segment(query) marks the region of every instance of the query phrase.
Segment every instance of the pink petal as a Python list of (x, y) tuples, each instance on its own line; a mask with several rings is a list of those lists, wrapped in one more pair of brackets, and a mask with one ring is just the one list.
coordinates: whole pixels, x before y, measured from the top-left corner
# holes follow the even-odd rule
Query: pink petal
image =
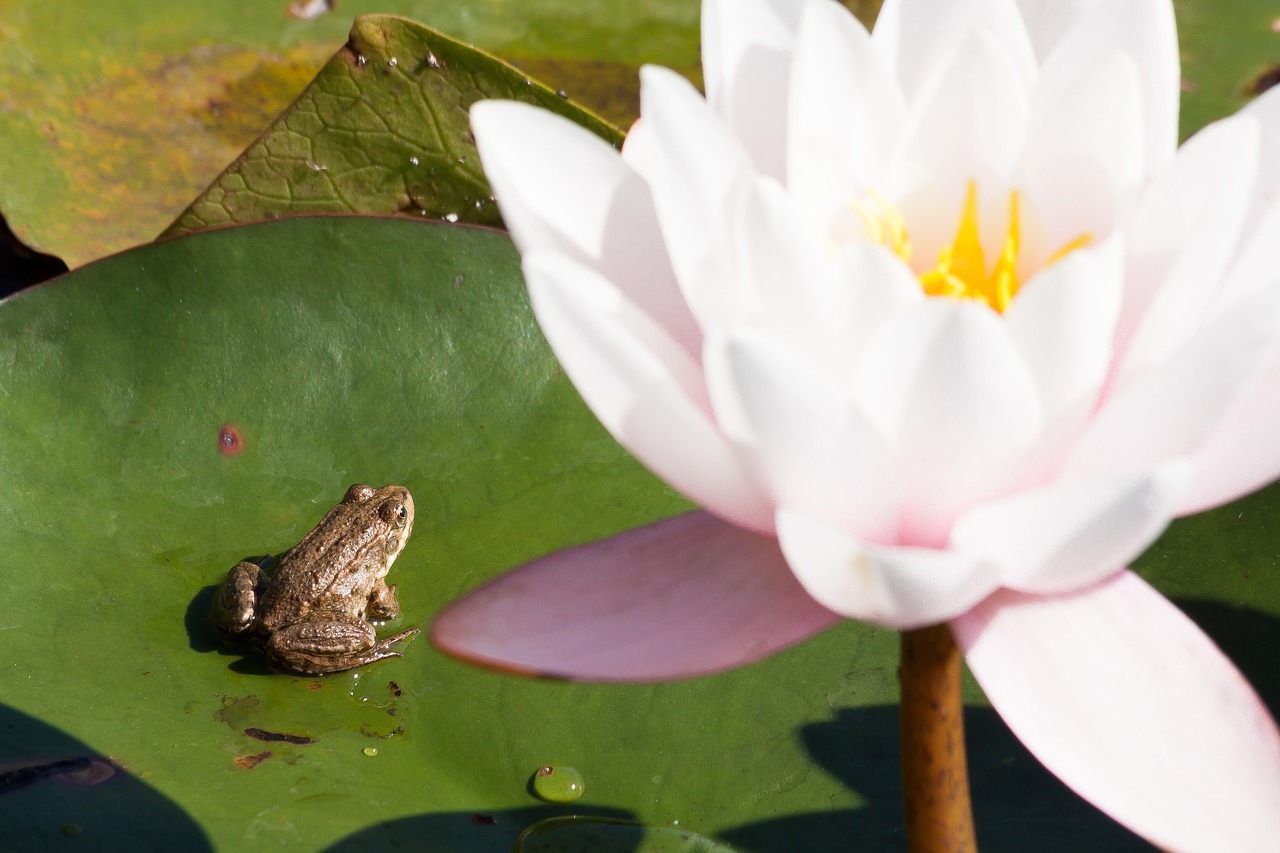
[(652, 681), (697, 676), (750, 663), (832, 626), (841, 618), (815, 603), (794, 579), (773, 539), (745, 532), (703, 512), (694, 512), (541, 558), (502, 576), (447, 606), (431, 626), (432, 641), (444, 651), (470, 662), (523, 674), (597, 681)]
[(1057, 483), (977, 507), (961, 516), (953, 529), (951, 540), (954, 549), (1000, 566), (1002, 585), (1019, 591), (1049, 594), (1081, 588), (1109, 576), (1148, 547), (1172, 519), (1190, 476), (1189, 464), (1171, 463), (1152, 473), (1136, 477)]
[(1160, 847), (1182, 853), (1273, 850), (1280, 835), (1280, 733), (1259, 698), (1237, 670), (1191, 620), (1130, 571), (1124, 571), (1084, 591), (1045, 598), (1002, 590), (950, 624), (968, 663), (996, 710), (1026, 747), (1055, 775), (1100, 809)]
[(726, 121), (746, 147), (756, 168), (780, 180), (785, 176), (785, 145), (788, 81), (794, 35), (805, 0), (705, 0), (702, 11), (703, 69), (708, 102)]
[(483, 101), (471, 110), (472, 125), (487, 176), (493, 186), (505, 221), (522, 252), (553, 249), (585, 263), (618, 286), (628, 298), (649, 315), (688, 353), (698, 353), (702, 337), (677, 285), (660, 232), (649, 191), (642, 178), (619, 157), (617, 152), (594, 134), (553, 113), (517, 102)]
[(772, 507), (743, 473), (734, 452), (713, 423), (699, 367), (650, 320), (597, 273), (564, 256), (536, 251), (525, 256), (524, 269), (535, 313), (548, 342), (584, 400), (613, 436), (657, 475), (702, 506), (745, 527), (767, 532), (772, 528)]
[(910, 547), (880, 546), (859, 541), (840, 528), (784, 506), (778, 510), (777, 525), (779, 541), (788, 562), (799, 581), (817, 601), (836, 612), (852, 618), (895, 629), (911, 629), (947, 621), (968, 610), (996, 589), (999, 583), (998, 568), (978, 558), (954, 551)]

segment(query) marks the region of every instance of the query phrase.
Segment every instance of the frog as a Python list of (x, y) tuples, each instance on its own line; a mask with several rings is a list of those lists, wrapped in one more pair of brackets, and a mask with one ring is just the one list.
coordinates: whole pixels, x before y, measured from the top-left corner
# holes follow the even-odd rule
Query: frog
[(231, 569), (213, 596), (212, 623), (224, 640), (244, 642), (263, 651), (273, 668), (306, 675), (323, 675), (402, 655), (392, 646), (420, 632), (413, 627), (378, 642), (373, 621), (389, 620), (401, 614), (395, 587), (384, 580), (412, 533), (415, 506), (408, 489), (395, 484), (376, 489), (366, 484), (353, 484), (342, 498), (302, 540), (282, 555), (270, 577), (259, 563), (244, 560)]

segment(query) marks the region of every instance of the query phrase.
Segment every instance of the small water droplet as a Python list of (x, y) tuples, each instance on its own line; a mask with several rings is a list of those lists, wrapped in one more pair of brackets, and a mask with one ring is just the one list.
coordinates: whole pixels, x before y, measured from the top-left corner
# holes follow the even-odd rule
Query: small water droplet
[(429, 51), (427, 62), (428, 67), (435, 68), (441, 68), (441, 61), (436, 57), (434, 53)]
[(367, 58), (363, 55), (357, 55), (356, 60), (356, 65), (362, 67), (367, 64)]
[(409, 159), (410, 164), (414, 166), (419, 166), (419, 158), (415, 156), (411, 156)]
[(388, 66), (393, 68), (398, 65), (398, 60), (395, 56), (388, 59)]
[(581, 773), (574, 768), (569, 766), (545, 765), (536, 771), (532, 780), (533, 792), (543, 800), (555, 803), (569, 803), (577, 800), (584, 794), (584, 783)]
[(467, 161), (466, 155), (461, 157), (457, 158), (457, 163), (461, 165), (461, 164), (465, 164)]
[(482, 210), (486, 203), (486, 201), (482, 199), (479, 199), (474, 202), (474, 206), (477, 211)]
[(562, 89), (561, 90), (557, 90), (556, 94), (562, 99), (566, 99), (569, 97), (567, 92)]
[(364, 755), (371, 757), (378, 755), (378, 749), (372, 746), (368, 746), (364, 747), (362, 751)]
[(450, 213), (446, 213), (443, 217), (444, 220), (451, 223), (455, 223), (459, 221), (459, 214), (451, 212)]

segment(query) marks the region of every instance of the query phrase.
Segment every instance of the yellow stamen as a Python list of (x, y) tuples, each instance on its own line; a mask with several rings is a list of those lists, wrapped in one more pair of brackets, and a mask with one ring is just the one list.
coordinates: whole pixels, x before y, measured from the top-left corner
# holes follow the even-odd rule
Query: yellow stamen
[(905, 261), (910, 261), (911, 248), (904, 221), (897, 209), (882, 196), (873, 190), (868, 193), (866, 197), (853, 203), (852, 208), (859, 216), (873, 241), (884, 245)]
[[(940, 250), (937, 265), (919, 276), (922, 288), (927, 295), (982, 301), (998, 312), (1004, 312), (1017, 293), (1020, 285), (1017, 273), (1017, 262), (1021, 244), (1019, 198), (1017, 191), (1010, 192), (1008, 229), (999, 255), (992, 266), (988, 268), (979, 230), (976, 182), (968, 182), (964, 204), (955, 238)], [(853, 208), (862, 220), (871, 239), (888, 247), (905, 261), (910, 261), (911, 246), (903, 219), (896, 209), (880, 195), (871, 193), (864, 199), (854, 203)], [(1071, 252), (1090, 243), (1093, 236), (1085, 232), (1064, 245), (1049, 257), (1044, 266), (1053, 264)]]

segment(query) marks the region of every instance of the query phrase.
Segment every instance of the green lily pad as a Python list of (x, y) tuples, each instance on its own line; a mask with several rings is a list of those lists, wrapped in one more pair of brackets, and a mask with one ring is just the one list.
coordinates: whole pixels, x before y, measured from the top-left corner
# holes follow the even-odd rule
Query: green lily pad
[[(633, 461), (603, 432), (562, 375), (530, 316), (514, 249), (503, 235), (485, 230), (386, 218), (322, 217), (219, 230), (150, 245), (95, 263), (0, 304), (0, 519), (0, 572), (6, 591), (0, 718), (34, 723), (0, 726), (0, 767), (84, 756), (108, 758), (137, 793), (109, 805), (124, 821), (81, 817), (99, 793), (51, 778), (0, 798), (0, 820), (21, 848), (131, 849), (153, 845), (152, 808), (164, 803), (175, 844), (205, 841), (216, 850), (285, 845), (295, 849), (509, 851), (522, 830), (543, 819), (573, 814), (678, 826), (745, 851), (901, 850), (902, 814), (897, 786), (896, 635), (852, 622), (758, 664), (713, 677), (673, 684), (595, 686), (525, 681), (470, 668), (443, 656), (420, 638), (403, 644), (404, 657), (321, 679), (269, 673), (259, 658), (218, 644), (207, 621), (210, 590), (237, 560), (290, 547), (353, 482), (403, 483), (416, 497), (415, 534), (391, 572), (405, 613), (394, 628), (421, 625), (456, 595), (531, 557), (681, 511), (687, 505)], [(1147, 577), (1184, 600), (1277, 708), (1280, 704), (1280, 579), (1271, 556), (1280, 550), (1280, 491), (1274, 490), (1176, 525), (1144, 562)], [(968, 723), (979, 837), (992, 849), (1139, 851), (1145, 846), (1068, 792), (1020, 748), (970, 682)], [(580, 770), (585, 794), (569, 806), (541, 803), (528, 789), (532, 773), (550, 763)], [(53, 797), (32, 824), (24, 797)]]
[(250, 222), (298, 213), (383, 213), (494, 225), (502, 223), (471, 134), (468, 110), (474, 102), (494, 98), (525, 101), (568, 117), (616, 145), (621, 145), (622, 132), (506, 63), (419, 23), (379, 14), (356, 19), (347, 45), (332, 58), (298, 99), (168, 228), (167, 237), (220, 225)]

